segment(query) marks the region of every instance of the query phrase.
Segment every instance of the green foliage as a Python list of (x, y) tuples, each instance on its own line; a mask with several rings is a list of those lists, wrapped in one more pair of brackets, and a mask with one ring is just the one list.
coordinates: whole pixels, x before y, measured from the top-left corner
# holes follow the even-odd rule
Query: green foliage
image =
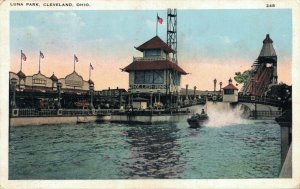
[(241, 84), (248, 80), (251, 74), (251, 70), (247, 70), (242, 73), (240, 72), (236, 72), (235, 75), (234, 79), (237, 83)]

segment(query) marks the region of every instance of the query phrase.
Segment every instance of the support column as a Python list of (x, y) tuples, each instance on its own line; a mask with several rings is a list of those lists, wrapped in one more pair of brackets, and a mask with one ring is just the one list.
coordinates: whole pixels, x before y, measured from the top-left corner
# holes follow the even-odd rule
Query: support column
[(153, 98), (153, 93), (154, 92), (150, 91), (150, 101), (149, 108), (152, 109), (153, 107), (152, 96)]
[(196, 99), (196, 88), (198, 87), (194, 86), (194, 96), (193, 97), (195, 101)]
[(94, 85), (92, 82), (89, 87), (90, 93), (90, 107), (89, 107), (92, 111), (94, 115), (95, 112), (94, 105), (93, 104), (94, 90)]
[(57, 84), (58, 97), (57, 108), (57, 113), (58, 115), (62, 115), (61, 102), (61, 90), (62, 84), (63, 83), (59, 82)]
[(11, 87), (12, 85), (11, 90), (13, 91), (13, 95), (11, 100), (12, 116), (14, 116), (14, 117), (19, 115), (19, 110), (16, 105), (16, 88), (17, 80), (16, 78), (12, 78), (11, 81)]

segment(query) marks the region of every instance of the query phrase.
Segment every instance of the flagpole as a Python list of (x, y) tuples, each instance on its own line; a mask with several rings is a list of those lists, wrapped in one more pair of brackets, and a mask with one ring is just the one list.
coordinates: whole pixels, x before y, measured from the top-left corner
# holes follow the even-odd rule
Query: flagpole
[(156, 23), (156, 35), (157, 37), (158, 29), (158, 22), (157, 17), (158, 19), (158, 14), (157, 12)]
[(75, 71), (75, 54), (74, 56), (74, 73)]
[(90, 62), (89, 71), (89, 80), (91, 80), (91, 64)]
[(40, 50), (39, 59), (39, 74), (40, 72), (40, 62), (41, 56), (41, 52)]
[(22, 49), (21, 52), (21, 62), (20, 71), (22, 71)]

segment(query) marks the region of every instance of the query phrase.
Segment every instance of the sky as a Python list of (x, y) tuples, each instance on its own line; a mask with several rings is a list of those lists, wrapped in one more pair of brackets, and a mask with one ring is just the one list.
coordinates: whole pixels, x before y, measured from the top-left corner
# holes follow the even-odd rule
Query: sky
[[(165, 21), (158, 25), (158, 36), (166, 42), (167, 18), (167, 10), (87, 10), (81, 11), (76, 10), (72, 11), (10, 11), (10, 54), (11, 62), (10, 71), (17, 73), (20, 69), (20, 51), (23, 50), (27, 57), (27, 61), (23, 63), (23, 72), (27, 75), (32, 75), (38, 72), (39, 50), (43, 53), (45, 58), (41, 60), (41, 73), (49, 77), (54, 73), (60, 79), (73, 72), (73, 58), (75, 53), (80, 61), (76, 63), (76, 70), (85, 80), (89, 80), (89, 64), (93, 64), (92, 79), (95, 83), (96, 90), (111, 88), (128, 88), (128, 73), (120, 70), (130, 64), (134, 56), (141, 57), (141, 53), (134, 48), (142, 44), (156, 35), (156, 15), (158, 14)], [(181, 86), (183, 87), (187, 84), (201, 90), (213, 90), (213, 81), (216, 77), (218, 83), (222, 80), (223, 86), (228, 83), (228, 79), (234, 77), (234, 73), (250, 69), (252, 64), (258, 56), (262, 47), (262, 42), (268, 33), (273, 40), (273, 44), (278, 57), (278, 80), (288, 84), (292, 83), (291, 71), (292, 43), (292, 20), (291, 9), (276, 9), (264, 10), (260, 9), (218, 10), (183, 10), (177, 9), (177, 21), (178, 61), (180, 66), (189, 74), (182, 77)]]

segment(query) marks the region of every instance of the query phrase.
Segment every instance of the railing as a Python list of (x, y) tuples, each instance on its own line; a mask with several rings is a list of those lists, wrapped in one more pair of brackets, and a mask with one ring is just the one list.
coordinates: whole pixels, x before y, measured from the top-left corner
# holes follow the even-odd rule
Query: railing
[(278, 107), (282, 106), (282, 101), (275, 99), (273, 99), (265, 97), (261, 97), (255, 96), (253, 100), (253, 97), (251, 100), (251, 96), (239, 96), (238, 99), (239, 102), (245, 102), (262, 104), (274, 106)]
[[(34, 109), (18, 109), (18, 117), (42, 117), (61, 116), (81, 116), (94, 115), (98, 115), (110, 113), (120, 112), (124, 112), (126, 110), (114, 109), (95, 109), (94, 111), (89, 109), (61, 109), (61, 110), (60, 114), (57, 109), (40, 109), (42, 110)], [(12, 111), (10, 111), (10, 116), (12, 116)]]
[(25, 117), (30, 116), (50, 116), (57, 115), (57, 110), (53, 109), (43, 109), (39, 110), (35, 109), (19, 109), (19, 111), (18, 115), (21, 116), (27, 116)]
[(278, 117), (282, 115), (282, 111), (253, 111), (250, 113), (250, 117), (258, 118), (262, 117), (269, 118), (267, 117), (271, 118)]
[(133, 57), (133, 61), (153, 61), (164, 60), (168, 60), (174, 62), (176, 61), (172, 58), (168, 57), (164, 57), (158, 56), (160, 57)]
[(92, 110), (86, 109), (62, 109), (62, 115), (67, 116), (82, 115), (91, 115), (93, 114)]

